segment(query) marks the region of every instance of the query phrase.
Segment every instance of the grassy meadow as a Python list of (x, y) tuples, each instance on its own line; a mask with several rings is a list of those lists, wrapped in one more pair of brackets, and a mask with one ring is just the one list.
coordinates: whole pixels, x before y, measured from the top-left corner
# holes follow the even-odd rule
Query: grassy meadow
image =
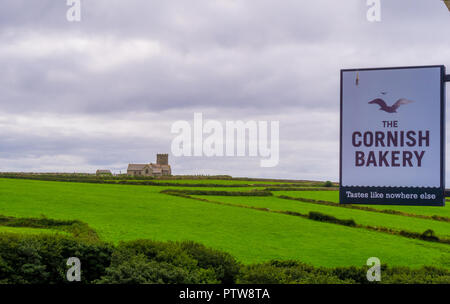
[[(58, 220), (79, 220), (86, 223), (96, 231), (100, 239), (114, 243), (139, 239), (166, 240), (192, 240), (213, 248), (228, 252), (244, 264), (273, 260), (297, 260), (316, 266), (334, 267), (339, 266), (363, 266), (369, 257), (375, 256), (388, 265), (416, 267), (428, 265), (450, 269), (450, 244), (411, 238), (385, 232), (312, 220), (304, 217), (278, 213), (270, 211), (289, 211), (306, 214), (312, 211), (334, 216), (339, 219), (352, 219), (358, 224), (421, 233), (430, 228), (439, 238), (450, 239), (450, 222), (365, 211), (284, 199), (276, 197), (282, 195), (337, 202), (338, 191), (272, 191), (273, 196), (257, 197), (194, 195), (187, 197), (172, 195), (160, 192), (167, 189), (217, 191), (250, 191), (254, 189), (264, 189), (266, 185), (277, 186), (285, 182), (228, 180), (173, 180), (174, 186), (108, 184), (0, 178), (0, 215), (16, 217), (46, 217)], [(379, 206), (375, 208), (391, 209), (427, 215), (450, 216), (448, 208)], [(209, 184), (220, 183), (237, 187), (199, 187), (177, 186), (176, 183)], [(13, 228), (0, 226), (0, 231), (22, 229), (25, 234), (34, 228)], [(250, 206), (267, 209), (261, 210), (246, 208)], [(36, 233), (47, 232), (37, 228)]]
[[(390, 214), (371, 212), (368, 211), (323, 205), (313, 204), (305, 202), (287, 200), (275, 197), (238, 197), (216, 196), (208, 196), (209, 200), (229, 203), (233, 204), (266, 208), (279, 211), (292, 211), (301, 213), (318, 212), (329, 214), (341, 219), (352, 219), (359, 224), (374, 226), (380, 226), (400, 230), (407, 230), (421, 233), (430, 228), (439, 236), (450, 238), (450, 223), (446, 222)], [(198, 198), (203, 196), (194, 196)]]

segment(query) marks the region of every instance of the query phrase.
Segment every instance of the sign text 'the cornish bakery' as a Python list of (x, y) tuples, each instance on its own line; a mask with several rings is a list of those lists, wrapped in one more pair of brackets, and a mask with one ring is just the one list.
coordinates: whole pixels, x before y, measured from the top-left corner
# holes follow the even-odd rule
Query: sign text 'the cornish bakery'
[(428, 205), (439, 206), (444, 204), (444, 135), (445, 129), (444, 108), (444, 82), (445, 68), (441, 66), (346, 70), (341, 70), (341, 114), (340, 203)]

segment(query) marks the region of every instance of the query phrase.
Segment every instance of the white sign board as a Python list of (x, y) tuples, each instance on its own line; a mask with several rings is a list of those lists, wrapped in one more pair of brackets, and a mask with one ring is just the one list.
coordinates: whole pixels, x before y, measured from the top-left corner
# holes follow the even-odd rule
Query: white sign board
[(445, 68), (442, 66), (341, 70), (341, 134), (340, 177), (340, 203), (393, 204), (422, 205), (444, 205), (444, 155), (445, 114), (444, 100), (445, 96), (444, 87)]

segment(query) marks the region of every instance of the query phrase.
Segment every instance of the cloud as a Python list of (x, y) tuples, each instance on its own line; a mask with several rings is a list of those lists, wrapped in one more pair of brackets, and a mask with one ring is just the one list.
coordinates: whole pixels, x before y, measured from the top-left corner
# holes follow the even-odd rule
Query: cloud
[(98, 36), (94, 37), (84, 36), (66, 36), (61, 34), (57, 35), (53, 34), (28, 33), (28, 34), (11, 39), (0, 51), (0, 57), (16, 59), (26, 58), (30, 60), (37, 60), (52, 57), (77, 58), (82, 57), (84, 60), (79, 60), (79, 64), (83, 66), (86, 70), (93, 72), (106, 72), (110, 69), (115, 69), (125, 65), (148, 60), (161, 52), (160, 44), (156, 41), (140, 39), (119, 39), (109, 36)]
[(95, 171), (98, 166), (123, 171), (128, 162), (151, 162), (157, 152), (169, 152), (171, 138), (170, 125), (178, 119), (191, 120), (194, 112), (203, 112), (206, 119), (227, 120), (280, 120), (280, 164), (274, 168), (259, 168), (259, 159), (219, 158), (170, 158), (176, 174), (200, 173), (308, 179), (338, 179), (339, 73), (341, 68), (442, 64), (450, 65), (450, 41), (445, 39), (450, 23), (448, 12), (439, 1), (402, 0), (392, 1), (382, 0), (382, 23), (369, 23), (366, 19), (367, 6), (360, 0), (337, 1), (329, 0), (306, 1), (288, 0), (281, 2), (266, 0), (119, 1), (113, 0), (82, 1), (82, 23), (67, 23), (65, 1), (41, 0), (4, 0), (0, 13), (0, 109), (0, 137), (2, 141), (0, 152), (0, 166), (3, 171)]

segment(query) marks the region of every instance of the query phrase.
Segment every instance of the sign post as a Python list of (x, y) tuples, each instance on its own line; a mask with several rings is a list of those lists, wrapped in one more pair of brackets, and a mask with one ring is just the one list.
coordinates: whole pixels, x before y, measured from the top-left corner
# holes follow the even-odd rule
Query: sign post
[(433, 206), (444, 206), (445, 170), (445, 82), (447, 78), (444, 66), (422, 66), (413, 67), (341, 70), (341, 115), (340, 138), (340, 204), (414, 205)]

